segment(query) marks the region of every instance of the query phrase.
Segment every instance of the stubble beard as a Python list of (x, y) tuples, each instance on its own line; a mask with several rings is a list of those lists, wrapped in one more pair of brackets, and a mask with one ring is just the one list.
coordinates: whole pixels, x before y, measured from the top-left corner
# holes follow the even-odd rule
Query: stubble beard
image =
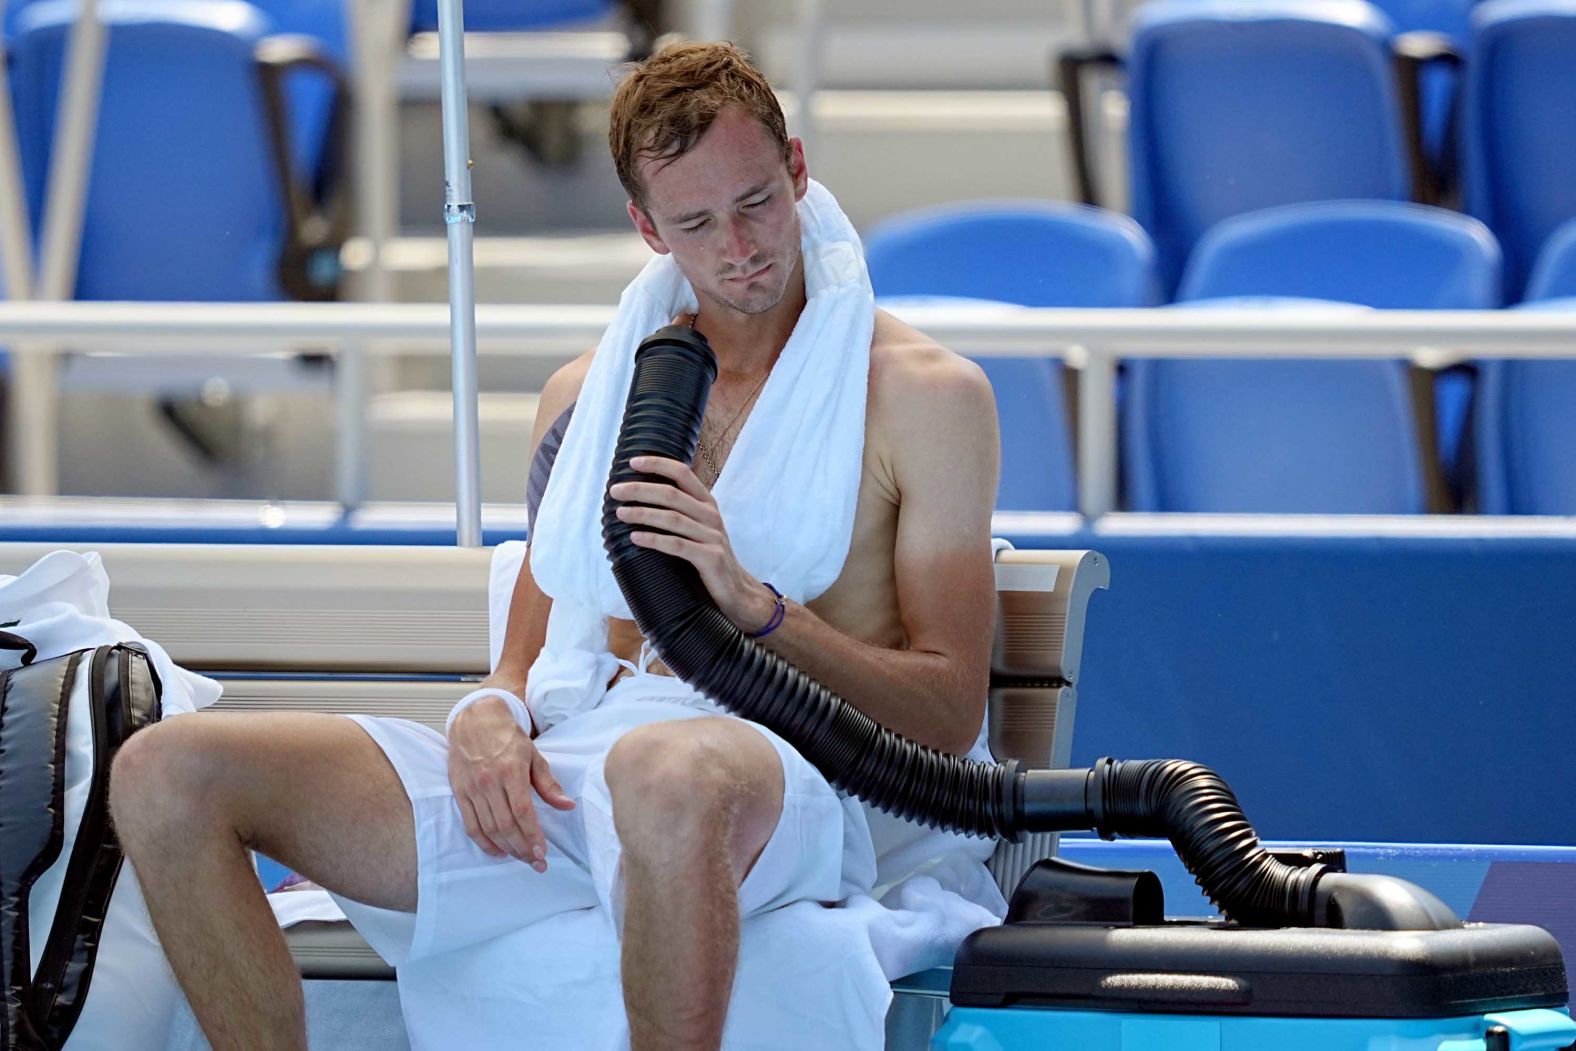
[(742, 297), (728, 297), (719, 289), (707, 290), (707, 296), (720, 305), (744, 316), (759, 316), (776, 308), (783, 300), (797, 268), (800, 264), (799, 254), (795, 253), (792, 264), (774, 289), (747, 290)]

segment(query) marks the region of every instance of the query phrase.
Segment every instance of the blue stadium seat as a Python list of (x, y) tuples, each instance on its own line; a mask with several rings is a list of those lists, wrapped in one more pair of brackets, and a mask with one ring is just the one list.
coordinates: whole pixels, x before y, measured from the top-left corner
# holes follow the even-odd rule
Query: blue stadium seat
[[(108, 48), (83, 228), (76, 297), (86, 299), (257, 301), (287, 298), (331, 298), (337, 278), (337, 248), (349, 216), (342, 207), (308, 235), (307, 214), (331, 188), (313, 172), (300, 172), (299, 159), (314, 153), (325, 167), (343, 170), (320, 144), (298, 148), (285, 101), (299, 66), (318, 66), (313, 74), (338, 72), (302, 45), (270, 63), (259, 60), (274, 27), (256, 7), (238, 0), (106, 0), (99, 9), (108, 30)], [(10, 53), (19, 142), (30, 210), (36, 225), (42, 210), (65, 46), (76, 11), (71, 0), (32, 3), (18, 14)], [(265, 88), (264, 67), (276, 71), (277, 95)], [(318, 121), (324, 131), (335, 124), (325, 109)], [(275, 152), (275, 142), (284, 147), (289, 164)], [(292, 194), (283, 189), (287, 176), (296, 184)]]
[(1457, 132), (1461, 75), (1460, 60), (1467, 48), (1470, 32), (1470, 12), (1476, 0), (1374, 0), (1375, 4), (1390, 20), (1398, 37), (1397, 50), (1406, 53), (1409, 49), (1401, 47), (1401, 39), (1432, 37), (1433, 41), (1418, 39), (1421, 54), (1433, 56), (1416, 75), (1420, 90), (1419, 106), (1423, 144), (1429, 163), (1449, 187), (1454, 185), (1458, 167)]
[[(525, 31), (585, 22), (605, 17), (620, 5), (611, 0), (466, 0), (463, 6), (463, 18), (466, 31)], [(415, 0), (412, 6), (412, 32), (432, 32), (437, 30), (437, 0)]]
[(1228, 296), (1293, 296), (1362, 304), (1377, 309), (1491, 309), (1500, 306), (1500, 250), (1489, 230), (1480, 222), (1447, 210), (1406, 203), (1379, 201), (1328, 201), (1272, 208), (1222, 222), (1200, 243), (1188, 266), (1178, 294), (1179, 301)]
[[(1479, 510), (1493, 514), (1576, 514), (1576, 360), (1503, 360), (1483, 362), (1475, 418)], [(1523, 309), (1576, 311), (1576, 219), (1559, 227), (1537, 260)]]
[(1512, 299), (1520, 297), (1537, 252), (1559, 224), (1576, 216), (1576, 108), (1570, 101), (1576, 97), (1576, 0), (1490, 0), (1474, 9), (1472, 40), (1467, 62), (1464, 174), (1467, 210), (1488, 224), (1504, 246), (1507, 268), (1506, 291)]
[[(1094, 307), (1138, 307), (1156, 304), (1154, 250), (1148, 238), (1132, 219), (1095, 208), (1038, 202), (1003, 202), (932, 208), (893, 219), (871, 231), (866, 240), (866, 255), (875, 292), (882, 297), (945, 297), (1014, 303), (1025, 306)], [(1066, 410), (1061, 362), (1043, 358), (987, 358), (979, 360), (995, 390), (1001, 425), (1002, 471), (996, 507), (1003, 510), (1076, 510), (1076, 490), (1071, 429)]]
[(1556, 229), (1539, 254), (1528, 285), (1526, 300), (1531, 301), (1546, 301), (1572, 297), (1576, 297), (1576, 217)]
[[(1123, 451), (1128, 505), (1132, 510), (1309, 513), (1420, 513), (1428, 508), (1425, 468), (1406, 365), (1399, 361), (1149, 359), (1130, 361), (1123, 417)], [(1183, 279), (1178, 298), (1196, 305), (1307, 306), (1312, 299), (1331, 309), (1394, 309), (1489, 308), (1499, 305), (1499, 253), (1491, 235), (1479, 222), (1445, 211), (1397, 202), (1351, 201), (1284, 206), (1224, 221), (1201, 240)]]
[[(348, 72), (352, 60), (344, 3), (321, 0), (249, 0), (267, 16), (271, 33), (301, 35), (309, 38), (325, 57)], [(331, 126), (334, 97), (333, 84), (322, 76), (298, 76), (291, 78), (287, 85), (295, 159), (300, 171), (315, 173), (322, 171), (334, 130)]]
[(1173, 288), (1193, 243), (1218, 220), (1280, 204), (1335, 198), (1409, 199), (1412, 191), (1390, 48), (1393, 27), (1379, 11), (1362, 0), (1156, 0), (1137, 9), (1127, 67), (1133, 214), (1157, 242), (1165, 287)]

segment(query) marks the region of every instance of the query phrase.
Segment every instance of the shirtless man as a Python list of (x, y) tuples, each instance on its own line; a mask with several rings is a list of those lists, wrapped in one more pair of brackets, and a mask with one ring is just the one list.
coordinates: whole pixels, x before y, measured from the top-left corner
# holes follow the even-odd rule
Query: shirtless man
[[(215, 1048), (305, 1048), (303, 1000), (296, 969), (248, 861), (254, 848), (347, 898), (406, 913), (417, 907), (417, 857), (412, 805), (384, 753), (357, 724), (338, 716), (208, 714), (161, 723), (129, 740), (112, 773), (113, 818), (141, 882), (161, 940), (201, 1026)], [(806, 607), (790, 602), (784, 623), (761, 642), (900, 735), (945, 751), (967, 752), (983, 720), (994, 609), (989, 530), (999, 450), (991, 390), (981, 370), (886, 314), (877, 313), (871, 352), (863, 465), (852, 541), (839, 579)], [(708, 338), (719, 363), (695, 468), (665, 459), (640, 465), (677, 486), (626, 485), (624, 517), (667, 533), (636, 533), (635, 540), (692, 562), (720, 609), (743, 631), (758, 631), (773, 613), (773, 594), (739, 565), (708, 488), (806, 303), (796, 202), (807, 192), (805, 159), (764, 79), (727, 44), (668, 48), (626, 78), (614, 102), (612, 146), (636, 229), (656, 253), (671, 253), (699, 296), (694, 326)], [(633, 1048), (718, 1048), (739, 948), (738, 889), (778, 823), (785, 779), (778, 753), (750, 723), (727, 716), (642, 725), (621, 737), (607, 755), (606, 771), (625, 868), (621, 971)], [(481, 850), (546, 872), (545, 844), (535, 807), (573, 808), (532, 738), (498, 699), (465, 708), (451, 727), (447, 759), (453, 799)], [(520, 695), (544, 637), (550, 601), (536, 586), (527, 561), (514, 590), (502, 660), (488, 682)], [(591, 354), (555, 373), (543, 391), (533, 446), (578, 395)], [(614, 653), (633, 660), (643, 640), (632, 622), (612, 624)]]

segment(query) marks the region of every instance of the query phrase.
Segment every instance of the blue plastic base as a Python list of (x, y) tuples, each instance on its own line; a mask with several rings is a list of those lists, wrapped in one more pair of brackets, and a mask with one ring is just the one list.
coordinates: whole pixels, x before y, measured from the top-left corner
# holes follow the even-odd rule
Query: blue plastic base
[(932, 1051), (1057, 1051), (1076, 1048), (1091, 1051), (1406, 1051), (1489, 1051), (1484, 1038), (1489, 1027), (1504, 1026), (1512, 1051), (1566, 1048), (1576, 1037), (1576, 1025), (1565, 1011), (1537, 1009), (1442, 1019), (1404, 1020), (1380, 1019), (1272, 1018), (1190, 1015), (1143, 1014), (1024, 1008), (991, 1009), (955, 1007), (932, 1042)]

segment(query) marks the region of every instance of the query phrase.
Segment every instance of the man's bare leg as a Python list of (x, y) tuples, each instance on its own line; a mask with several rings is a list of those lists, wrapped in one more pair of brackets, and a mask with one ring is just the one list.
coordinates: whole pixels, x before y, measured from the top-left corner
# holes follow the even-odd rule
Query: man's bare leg
[(709, 718), (644, 726), (620, 738), (607, 758), (607, 775), (623, 854), (624, 912), (622, 938), (622, 978), (633, 1051), (719, 1049), (737, 961), (739, 939), (738, 888), (770, 837), (781, 812), (784, 787), (780, 757), (760, 733), (735, 720)]
[(411, 807), (395, 772), (373, 740), (349, 720), (329, 715), (203, 713), (175, 718), (133, 736), (118, 756), (112, 772), (111, 799), (114, 824), (143, 889), (157, 933), (200, 1026), (215, 1049), (306, 1049), (303, 997), (299, 976), (246, 852), (253, 847), (336, 892), (384, 908), (414, 911), (416, 903), (416, 854)]

